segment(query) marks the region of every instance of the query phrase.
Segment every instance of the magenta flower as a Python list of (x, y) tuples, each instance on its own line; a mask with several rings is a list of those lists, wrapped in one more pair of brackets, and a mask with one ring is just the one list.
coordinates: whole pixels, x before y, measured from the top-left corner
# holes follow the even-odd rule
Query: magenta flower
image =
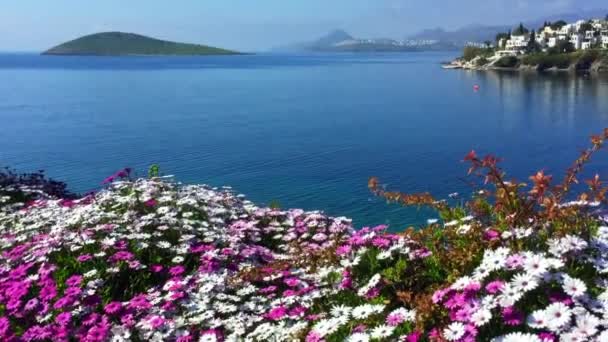
[(105, 312), (110, 315), (112, 315), (116, 314), (121, 311), (122, 307), (122, 305), (120, 302), (114, 301), (109, 303), (104, 307), (104, 312)]
[(73, 287), (81, 286), (79, 285), (81, 284), (83, 277), (80, 275), (74, 275), (72, 276), (66, 280), (66, 285)]
[(320, 342), (324, 341), (321, 335), (314, 331), (310, 331), (306, 337), (306, 342)]
[(556, 341), (556, 337), (552, 334), (547, 332), (542, 332), (538, 334), (538, 338), (539, 337), (541, 341), (546, 342), (552, 342)]
[(341, 256), (343, 256), (350, 253), (352, 249), (350, 245), (343, 245), (339, 247), (338, 247), (336, 251), (336, 255)]
[(285, 284), (290, 287), (296, 287), (299, 283), (299, 279), (295, 278), (288, 278), (284, 280)]
[(298, 306), (296, 307), (291, 309), (288, 314), (291, 317), (299, 317), (305, 314), (306, 310), (306, 308), (302, 306)]
[(377, 237), (372, 240), (372, 245), (373, 245), (379, 248), (384, 249), (388, 248), (390, 245), (390, 240), (381, 237)]
[(52, 331), (50, 326), (46, 326), (34, 325), (25, 332), (22, 337), (24, 341), (41, 341), (49, 339), (52, 335)]
[(38, 299), (34, 298), (32, 298), (25, 304), (24, 309), (25, 311), (29, 311), (33, 310), (37, 307), (39, 303)]
[(78, 255), (77, 261), (82, 263), (88, 261), (94, 258), (89, 254), (84, 254), (79, 256)]
[(423, 334), (420, 332), (416, 331), (411, 333), (406, 336), (406, 342), (417, 342), (421, 341)]
[(393, 327), (397, 326), (405, 321), (405, 319), (402, 314), (396, 313), (394, 314), (389, 314), (386, 319), (386, 324)]
[(502, 314), (504, 323), (507, 325), (513, 326), (522, 324), (524, 319), (524, 314), (513, 307), (505, 307), (507, 308), (503, 308)]
[(70, 312), (62, 312), (55, 317), (55, 322), (61, 326), (66, 326), (71, 322), (72, 316)]
[(132, 309), (143, 310), (149, 309), (152, 305), (147, 300), (145, 295), (141, 294), (132, 298), (129, 302), (128, 307)]
[(287, 314), (287, 310), (284, 306), (280, 306), (272, 309), (265, 315), (268, 319), (273, 320), (279, 320), (286, 316)]
[(499, 239), (500, 237), (500, 233), (494, 230), (490, 229), (485, 231), (483, 236), (484, 240), (489, 241), (494, 241)]
[(163, 266), (161, 265), (155, 265), (151, 266), (151, 268), (152, 272), (157, 273), (162, 272), (163, 270)]
[(169, 272), (172, 276), (177, 277), (181, 275), (185, 272), (185, 268), (183, 266), (179, 265), (177, 266), (171, 267), (169, 270)]
[(8, 318), (6, 317), (0, 317), (0, 337), (6, 337), (9, 335), (10, 329), (10, 322)]
[(164, 325), (165, 324), (165, 320), (163, 317), (156, 315), (151, 318), (150, 318), (148, 322), (149, 322), (153, 329), (157, 329)]
[(102, 342), (106, 340), (107, 339), (108, 331), (109, 331), (108, 327), (107, 327), (99, 325), (98, 326), (94, 326), (89, 329), (86, 336), (86, 341), (95, 342)]
[(367, 326), (363, 324), (360, 324), (358, 325), (352, 329), (352, 332), (355, 333), (362, 333), (366, 331), (367, 330)]
[(496, 280), (491, 282), (486, 285), (486, 291), (491, 294), (496, 294), (501, 291), (504, 286), (504, 282), (500, 281), (501, 280)]
[(144, 202), (144, 204), (145, 206), (149, 207), (153, 207), (157, 205), (157, 201), (154, 199), (150, 199)]

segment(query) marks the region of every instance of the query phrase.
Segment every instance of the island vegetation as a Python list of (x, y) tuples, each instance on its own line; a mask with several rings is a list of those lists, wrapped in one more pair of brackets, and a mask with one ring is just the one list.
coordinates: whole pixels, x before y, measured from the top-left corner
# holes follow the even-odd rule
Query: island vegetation
[(42, 53), (46, 55), (87, 55), (110, 56), (139, 55), (231, 55), (240, 53), (234, 51), (202, 45), (181, 43), (174, 42), (152, 38), (132, 33), (116, 32), (105, 32), (84, 36), (76, 39), (59, 45)]
[(302, 210), (258, 207), (227, 188), (181, 184), (161, 175), (158, 166), (150, 167), (148, 178), (132, 179), (130, 169), (121, 170), (105, 179), (101, 191), (79, 196), (68, 192), (65, 184), (47, 179), (42, 173), (20, 175), (10, 171), (0, 171), (0, 339), (4, 341), (308, 341), (494, 341), (498, 342), (605, 341), (608, 337), (608, 282), (608, 230), (605, 206), (608, 189), (598, 175), (577, 186), (583, 167), (606, 144), (608, 129), (591, 139), (591, 146), (581, 154), (559, 183), (541, 170), (524, 182), (507, 178), (495, 156), (479, 156), (473, 151), (465, 156), (472, 183), (478, 184), (471, 196), (454, 194), (442, 201), (427, 193), (409, 194), (385, 189), (377, 178), (370, 178), (368, 187), (377, 197), (399, 205), (430, 206), (439, 215), (424, 227), (388, 231), (386, 226), (354, 228), (350, 220)]
[(562, 20), (554, 22), (545, 22), (538, 31), (528, 29), (522, 24), (507, 33), (498, 33), (494, 42), (487, 41), (482, 44), (475, 44), (465, 47), (462, 57), (444, 67), (449, 68), (460, 68), (482, 70), (499, 70), (508, 69), (512, 70), (594, 72), (608, 72), (608, 18), (602, 19), (582, 20), (569, 24)]

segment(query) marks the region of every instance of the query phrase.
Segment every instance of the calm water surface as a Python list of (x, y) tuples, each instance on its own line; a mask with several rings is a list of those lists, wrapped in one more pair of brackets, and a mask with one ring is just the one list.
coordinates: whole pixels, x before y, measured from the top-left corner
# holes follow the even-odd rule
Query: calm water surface
[[(373, 174), (391, 187), (410, 192), (429, 191), (442, 198), (453, 192), (470, 193), (464, 178), (467, 168), (459, 161), (470, 149), (495, 153), (504, 158), (504, 167), (514, 175), (523, 178), (539, 168), (558, 176), (586, 144), (588, 135), (608, 126), (608, 79), (598, 78), (483, 73), (441, 70), (438, 63), (454, 56), (432, 53), (426, 54), (325, 55), (293, 56), (269, 55), (214, 57), (142, 57), (114, 58), (82, 57), (47, 57), (31, 55), (0, 55), (0, 164), (23, 170), (45, 169), (49, 175), (67, 181), (73, 190), (84, 192), (98, 188), (101, 180), (118, 169), (129, 165), (144, 175), (149, 165), (157, 162), (164, 173), (176, 175), (183, 182), (200, 182), (216, 185), (230, 185), (261, 205), (277, 199), (283, 206), (325, 210), (328, 214), (352, 216), (358, 226), (388, 222), (395, 229), (426, 221), (433, 213), (390, 206), (370, 196), (365, 185)], [(608, 157), (602, 156), (591, 165), (591, 169), (607, 169)], [(477, 93), (472, 90), (476, 83), (482, 88)]]

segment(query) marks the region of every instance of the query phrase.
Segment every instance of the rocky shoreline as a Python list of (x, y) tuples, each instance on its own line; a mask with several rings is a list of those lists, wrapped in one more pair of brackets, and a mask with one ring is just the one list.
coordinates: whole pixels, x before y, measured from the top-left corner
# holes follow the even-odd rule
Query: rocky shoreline
[(458, 69), (465, 70), (488, 71), (503, 71), (526, 72), (534, 72), (543, 73), (548, 72), (571, 73), (583, 73), (604, 74), (608, 73), (608, 60), (604, 59), (599, 59), (588, 65), (581, 65), (578, 61), (570, 63), (567, 67), (561, 67), (555, 66), (549, 67), (545, 67), (541, 64), (525, 64), (523, 60), (522, 56), (512, 57), (517, 59), (513, 66), (506, 67), (497, 65), (502, 58), (487, 61), (481, 57), (477, 57), (471, 60), (466, 61), (462, 58), (441, 64), (443, 69)]

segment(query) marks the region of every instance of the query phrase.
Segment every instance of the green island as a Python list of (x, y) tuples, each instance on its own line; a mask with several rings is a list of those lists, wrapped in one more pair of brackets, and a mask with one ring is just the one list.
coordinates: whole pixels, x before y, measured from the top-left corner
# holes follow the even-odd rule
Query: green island
[(463, 56), (442, 67), (449, 69), (493, 70), (544, 71), (590, 72), (595, 73), (608, 72), (608, 18), (600, 19), (582, 20), (569, 24), (562, 20), (552, 23), (546, 21), (538, 31), (530, 30), (521, 24), (512, 31), (497, 34), (494, 43), (488, 41), (478, 44), (470, 44), (464, 48)]
[(84, 36), (59, 45), (48, 50), (42, 53), (44, 55), (88, 55), (111, 56), (140, 55), (179, 55), (183, 56), (192, 55), (231, 55), (242, 54), (238, 52), (204, 45), (181, 43), (157, 39), (133, 33), (115, 32), (103, 32)]

